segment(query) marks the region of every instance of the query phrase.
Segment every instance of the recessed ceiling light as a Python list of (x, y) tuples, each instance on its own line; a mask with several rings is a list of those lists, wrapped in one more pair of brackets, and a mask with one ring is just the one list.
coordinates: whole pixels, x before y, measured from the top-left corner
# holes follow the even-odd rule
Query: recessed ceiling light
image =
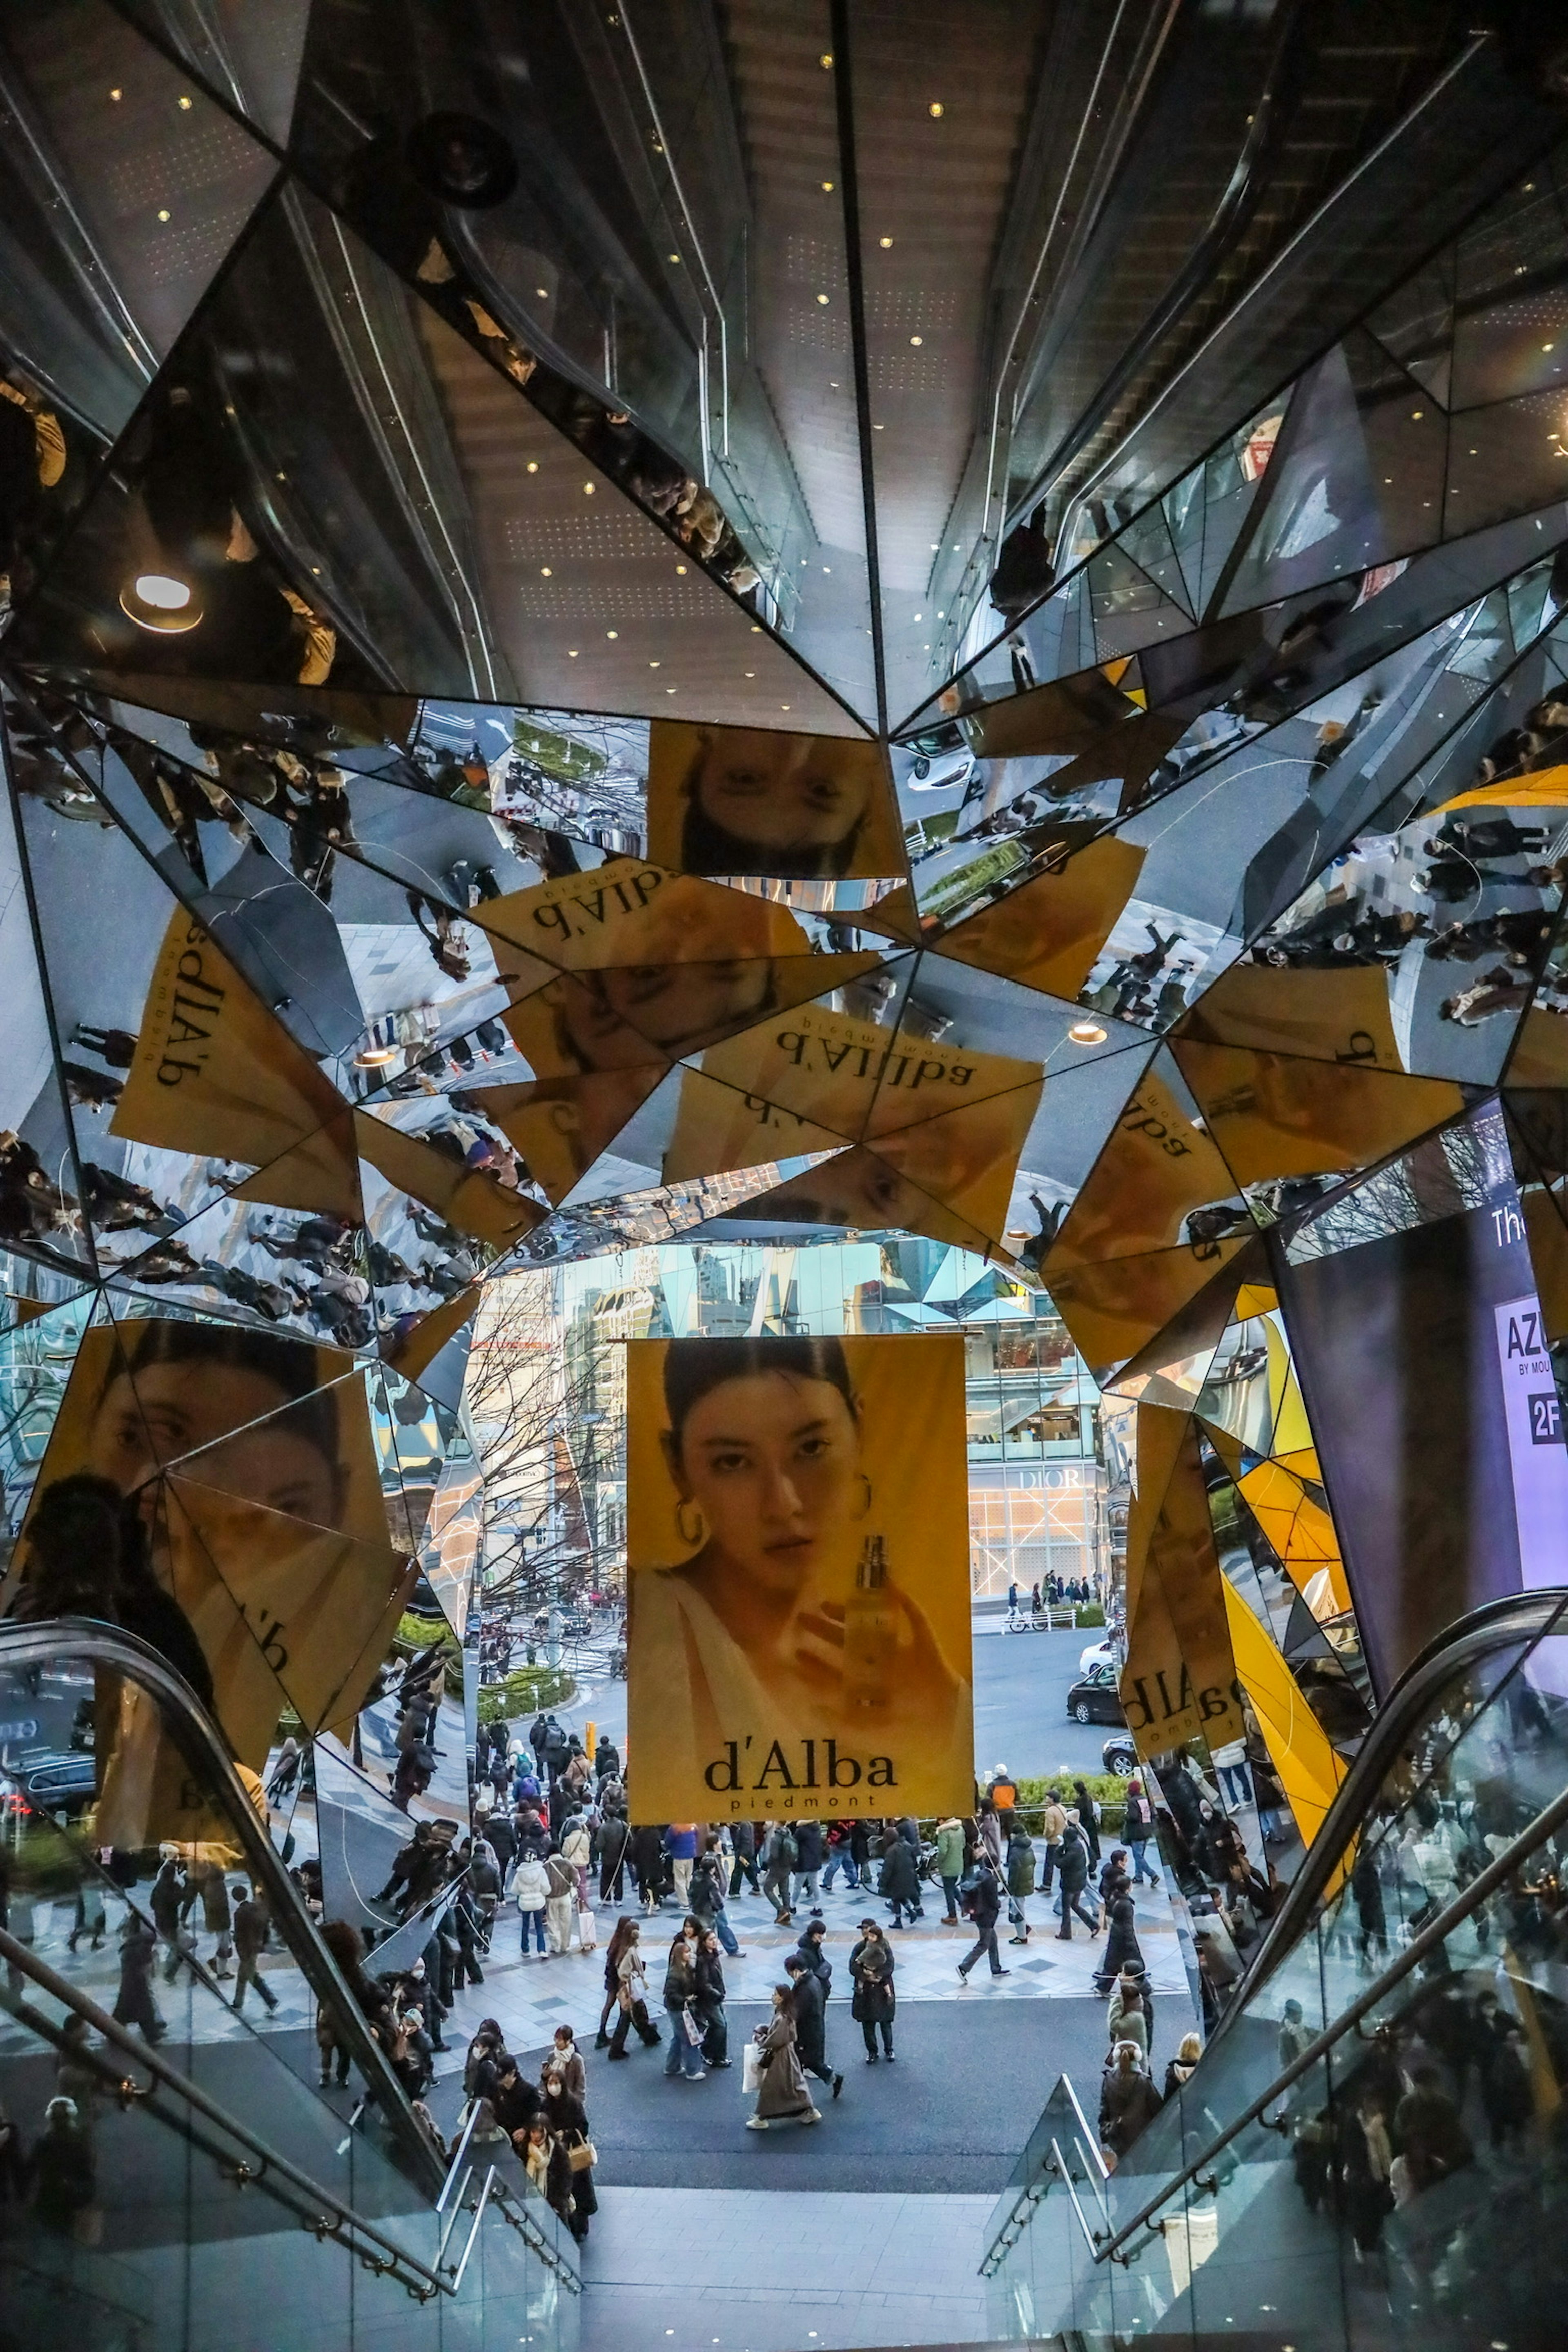
[(121, 100), (123, 94), (121, 88), (112, 88), (110, 91), (109, 95), (112, 102), (118, 102)]
[(820, 184), (824, 193), (833, 193), (836, 185), (831, 180), (825, 180)]
[(743, 674), (749, 679), (755, 678), (755, 673), (749, 671)]
[(569, 658), (575, 658), (579, 657), (578, 649), (569, 649), (568, 656)]
[(782, 711), (788, 711), (791, 707), (786, 704), (779, 706)]
[(613, 629), (605, 632), (607, 639), (616, 640), (618, 636), (618, 632)]
[(536, 289), (536, 296), (540, 299), (548, 299), (547, 290), (545, 288), (540, 287)]
[(161, 223), (166, 223), (170, 220), (171, 215), (169, 209), (163, 208), (158, 211), (157, 217)]
[(834, 58), (831, 52), (821, 53), (819, 63), (824, 69), (831, 69), (834, 63)]
[(923, 337), (919, 334), (910, 335), (910, 341), (911, 347), (921, 347), (923, 342)]
[(675, 567), (678, 575), (683, 576), (687, 573), (688, 568), (683, 562)]
[(826, 306), (830, 300), (827, 293), (818, 293), (816, 299), (819, 305)]
[(930, 104), (928, 110), (931, 118), (936, 119), (941, 118), (944, 112), (944, 108), (942, 103), (939, 101), (934, 101)]
[(595, 491), (595, 484), (590, 481), (584, 484), (584, 490), (585, 495), (594, 495)]
[(191, 110), (193, 104), (193, 100), (187, 95), (181, 95), (176, 101), (178, 108), (182, 110)]
[(1103, 1026), (1092, 1020), (1083, 1020), (1071, 1024), (1068, 1032), (1068, 1038), (1076, 1044), (1082, 1045), (1093, 1045), (1105, 1041), (1107, 1032)]
[(552, 576), (552, 567), (546, 566), (541, 566), (542, 576), (546, 577)]
[(882, 249), (890, 249), (894, 241), (891, 236), (882, 236), (879, 240), (879, 244)]
[(652, 668), (657, 668), (662, 665), (658, 659), (650, 659), (648, 666)]
[(526, 466), (526, 471), (531, 474), (536, 473), (539, 469), (538, 460), (529, 460)]

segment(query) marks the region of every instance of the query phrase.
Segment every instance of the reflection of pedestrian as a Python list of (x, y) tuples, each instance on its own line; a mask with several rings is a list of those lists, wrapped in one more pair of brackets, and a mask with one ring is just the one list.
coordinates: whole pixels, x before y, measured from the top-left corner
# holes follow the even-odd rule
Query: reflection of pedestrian
[(279, 2007), (277, 1998), (259, 1972), (259, 1960), (267, 1943), (270, 1926), (269, 1915), (262, 1902), (240, 1882), (235, 1885), (234, 1937), (238, 1966), (233, 2005), (237, 2012), (241, 2010), (247, 1987), (254, 1985), (268, 2012)]
[(35, 2208), (40, 2224), (56, 2234), (69, 2234), (77, 2225), (77, 2217), (94, 2201), (95, 2169), (90, 2141), (71, 2099), (58, 2095), (50, 2100), (45, 2111), (46, 2129), (31, 2156)]
[(157, 1946), (153, 1932), (132, 1912), (127, 1917), (121, 1948), (119, 1993), (112, 2014), (117, 2023), (138, 2027), (150, 2044), (162, 2041), (167, 2030), (153, 1996), (153, 1975)]

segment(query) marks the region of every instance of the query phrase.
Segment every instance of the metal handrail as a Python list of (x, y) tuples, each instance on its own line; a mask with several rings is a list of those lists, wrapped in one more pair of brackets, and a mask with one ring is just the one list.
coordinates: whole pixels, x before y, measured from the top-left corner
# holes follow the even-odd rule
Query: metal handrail
[(1311, 1925), (1313, 1911), (1353, 1838), (1363, 1833), (1373, 1801), (1382, 1789), (1414, 1722), (1426, 1712), (1434, 1696), (1468, 1667), (1517, 1642), (1532, 1645), (1560, 1624), (1568, 1631), (1568, 1587), (1557, 1586), (1507, 1597), (1477, 1609), (1419, 1653), (1388, 1691), (1278, 1911), (1269, 1923), (1207, 2044), (1212, 2049), (1242, 2007)]
[[(386, 2265), (412, 2273), (422, 2300), (454, 2288), (447, 2281), (259, 2137), (166, 2060), (156, 2048), (140, 2039), (5, 1929), (0, 1929), (0, 1958), (147, 2072), (161, 2085), (246, 2150), (255, 2163), (240, 2168), (240, 2185), (259, 2185), (292, 2207), (318, 2234), (336, 2236), (347, 2228), (380, 2249)], [(0, 1990), (0, 2003), (58, 2048), (64, 2040), (52, 2024), (13, 1992)], [(112, 2074), (90, 2051), (82, 2053), (101, 2075)], [(197, 2135), (190, 2135), (220, 2162), (223, 2155)]]
[[(1158, 2190), (1115, 2233), (1093, 2232), (1094, 2262), (1128, 2259), (1120, 2249), (1189, 2181), (1196, 2179), (1251, 2123), (1339, 2044), (1380, 2001), (1496, 1891), (1568, 1818), (1568, 1790), (1563, 1791), (1539, 1813), (1454, 1901), (1445, 1907), (1325, 2030), (1184, 2168), (1165, 2179)], [(995, 2267), (988, 2249), (983, 2272)]]
[(208, 1794), (215, 1796), (245, 1853), (247, 1874), (264, 1888), (270, 1916), (320, 2004), (329, 2011), (416, 2181), (433, 2199), (442, 2188), (445, 2168), (416, 2117), (381, 2044), (376, 2041), (258, 1815), (216, 1729), (187, 1684), (153, 1648), (121, 1628), (94, 1620), (63, 1618), (35, 1623), (0, 1622), (0, 1669), (55, 1669), (70, 1662), (106, 1666), (138, 1685), (158, 1703), (174, 1737)]

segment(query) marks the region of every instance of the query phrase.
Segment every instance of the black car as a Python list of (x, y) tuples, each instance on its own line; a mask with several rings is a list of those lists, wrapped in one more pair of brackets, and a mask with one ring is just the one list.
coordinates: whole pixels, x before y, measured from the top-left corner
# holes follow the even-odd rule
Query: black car
[(1123, 1780), (1130, 1779), (1140, 1767), (1137, 1750), (1130, 1732), (1113, 1734), (1102, 1746), (1102, 1764), (1105, 1771)]
[(95, 1762), (91, 1754), (34, 1747), (13, 1756), (0, 1769), (0, 1780), (7, 1781), (33, 1811), (79, 1814), (92, 1801), (95, 1788)]
[(1126, 1720), (1118, 1692), (1118, 1668), (1108, 1664), (1092, 1668), (1088, 1675), (1072, 1685), (1067, 1695), (1067, 1710), (1069, 1717), (1082, 1724), (1100, 1722), (1124, 1727)]

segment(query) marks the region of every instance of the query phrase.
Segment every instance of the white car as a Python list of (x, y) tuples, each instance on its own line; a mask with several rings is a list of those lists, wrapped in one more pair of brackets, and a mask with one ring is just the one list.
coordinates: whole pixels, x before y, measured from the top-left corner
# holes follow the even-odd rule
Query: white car
[(1103, 1639), (1088, 1646), (1080, 1653), (1079, 1678), (1087, 1677), (1097, 1665), (1107, 1664), (1119, 1668), (1121, 1662), (1118, 1648), (1111, 1639)]

